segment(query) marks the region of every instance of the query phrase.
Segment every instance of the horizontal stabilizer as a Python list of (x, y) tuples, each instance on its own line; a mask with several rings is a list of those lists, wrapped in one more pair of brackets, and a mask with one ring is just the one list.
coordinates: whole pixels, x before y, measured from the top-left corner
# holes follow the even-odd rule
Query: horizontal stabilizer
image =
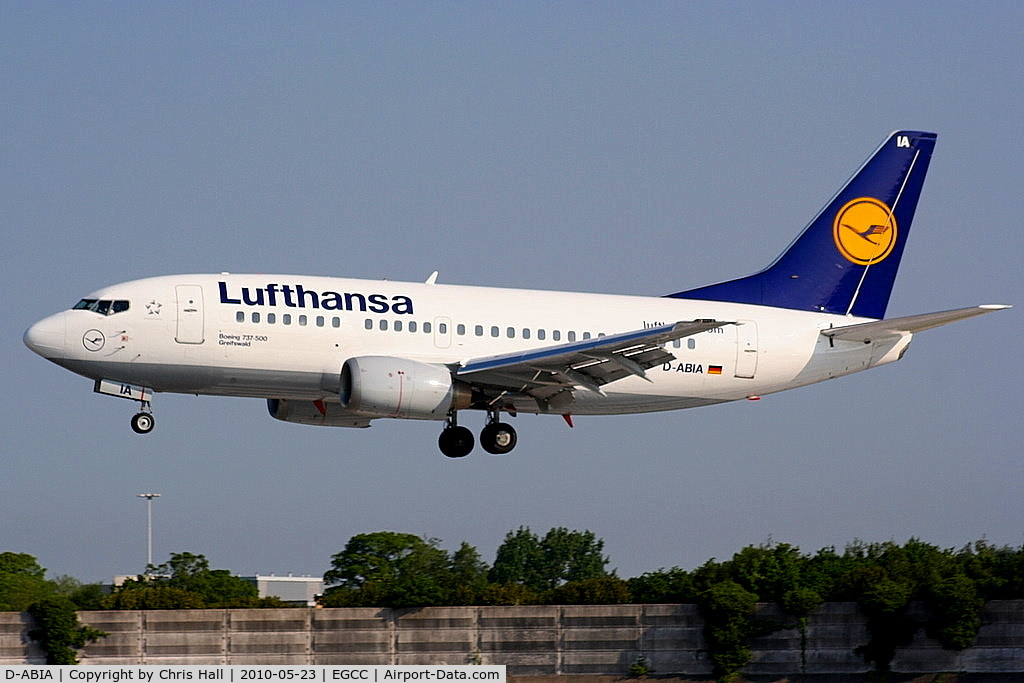
[(917, 332), (998, 310), (1012, 308), (1008, 305), (981, 305), (972, 307), (889, 319), (821, 330), (821, 334), (833, 339), (868, 342), (879, 338)]

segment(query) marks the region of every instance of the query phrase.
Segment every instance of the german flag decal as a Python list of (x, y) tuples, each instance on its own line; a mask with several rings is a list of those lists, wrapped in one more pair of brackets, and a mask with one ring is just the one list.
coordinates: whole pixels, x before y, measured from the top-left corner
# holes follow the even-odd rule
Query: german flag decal
[(722, 366), (718, 365), (708, 365), (708, 374), (715, 375), (722, 375)]

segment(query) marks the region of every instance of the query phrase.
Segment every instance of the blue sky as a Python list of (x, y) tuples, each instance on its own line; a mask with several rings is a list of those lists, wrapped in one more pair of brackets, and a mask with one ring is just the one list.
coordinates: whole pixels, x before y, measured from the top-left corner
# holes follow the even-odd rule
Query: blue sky
[(388, 529), (440, 538), (452, 550), (465, 539), (490, 560), (506, 532), (524, 524), (541, 533), (556, 525), (595, 532), (622, 577), (673, 565), (689, 568), (771, 539), (813, 552), (825, 546), (916, 537), (948, 548), (983, 538), (999, 544), (1024, 544), (1024, 429), (1016, 396), (1023, 371), (1020, 308), (920, 334), (899, 364), (750, 402), (644, 417), (578, 418), (572, 431), (559, 418), (518, 417), (520, 444), (512, 455), (449, 461), (436, 451), (437, 423), (383, 421), (368, 430), (315, 429), (272, 421), (259, 400), (157, 395), (157, 430), (141, 438), (128, 428), (132, 404), (92, 394), (90, 383), (34, 356), (20, 341), (28, 325), (106, 284), (158, 274), (233, 271), (423, 280), (435, 269), (447, 283), (658, 295), (747, 274), (770, 262), (891, 130), (933, 130), (940, 135), (888, 314), (904, 315), (982, 303), (1023, 304), (1020, 153), (1024, 146), (1024, 7), (1018, 3), (514, 3), (109, 3), (5, 3), (0, 6), (0, 209), (2, 283), (0, 549), (32, 553), (52, 572), (91, 581), (143, 570), (145, 559), (145, 504), (135, 494), (154, 490), (154, 559), (189, 550), (237, 573), (321, 574), (352, 534)]

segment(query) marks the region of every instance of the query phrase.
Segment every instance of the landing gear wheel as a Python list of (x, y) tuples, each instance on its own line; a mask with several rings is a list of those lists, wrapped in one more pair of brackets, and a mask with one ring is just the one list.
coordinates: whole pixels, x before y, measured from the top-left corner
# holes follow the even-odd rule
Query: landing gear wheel
[(134, 415), (131, 420), (131, 426), (134, 432), (140, 434), (147, 434), (152, 431), (155, 425), (155, 421), (151, 413), (141, 412)]
[(472, 451), (475, 441), (473, 434), (467, 427), (449, 426), (444, 429), (439, 437), (438, 442), (439, 447), (443, 454), (450, 458), (458, 458), (466, 456)]
[(483, 449), (489, 453), (497, 455), (507, 454), (516, 446), (517, 440), (517, 434), (515, 430), (512, 426), (505, 423), (498, 422), (494, 422), (486, 425), (481, 432), (480, 437), (480, 442)]

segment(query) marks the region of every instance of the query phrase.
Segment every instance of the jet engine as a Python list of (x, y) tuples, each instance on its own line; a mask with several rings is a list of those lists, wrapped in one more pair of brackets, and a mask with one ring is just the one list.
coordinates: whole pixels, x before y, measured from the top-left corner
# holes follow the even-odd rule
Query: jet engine
[(339, 397), (343, 408), (356, 415), (373, 418), (385, 417), (436, 420), (445, 419), (450, 409), (467, 409), (471, 402), (471, 391), (468, 386), (455, 382), (448, 367), (444, 365), (424, 363), (402, 358), (379, 356), (366, 356), (349, 359), (343, 364)]

